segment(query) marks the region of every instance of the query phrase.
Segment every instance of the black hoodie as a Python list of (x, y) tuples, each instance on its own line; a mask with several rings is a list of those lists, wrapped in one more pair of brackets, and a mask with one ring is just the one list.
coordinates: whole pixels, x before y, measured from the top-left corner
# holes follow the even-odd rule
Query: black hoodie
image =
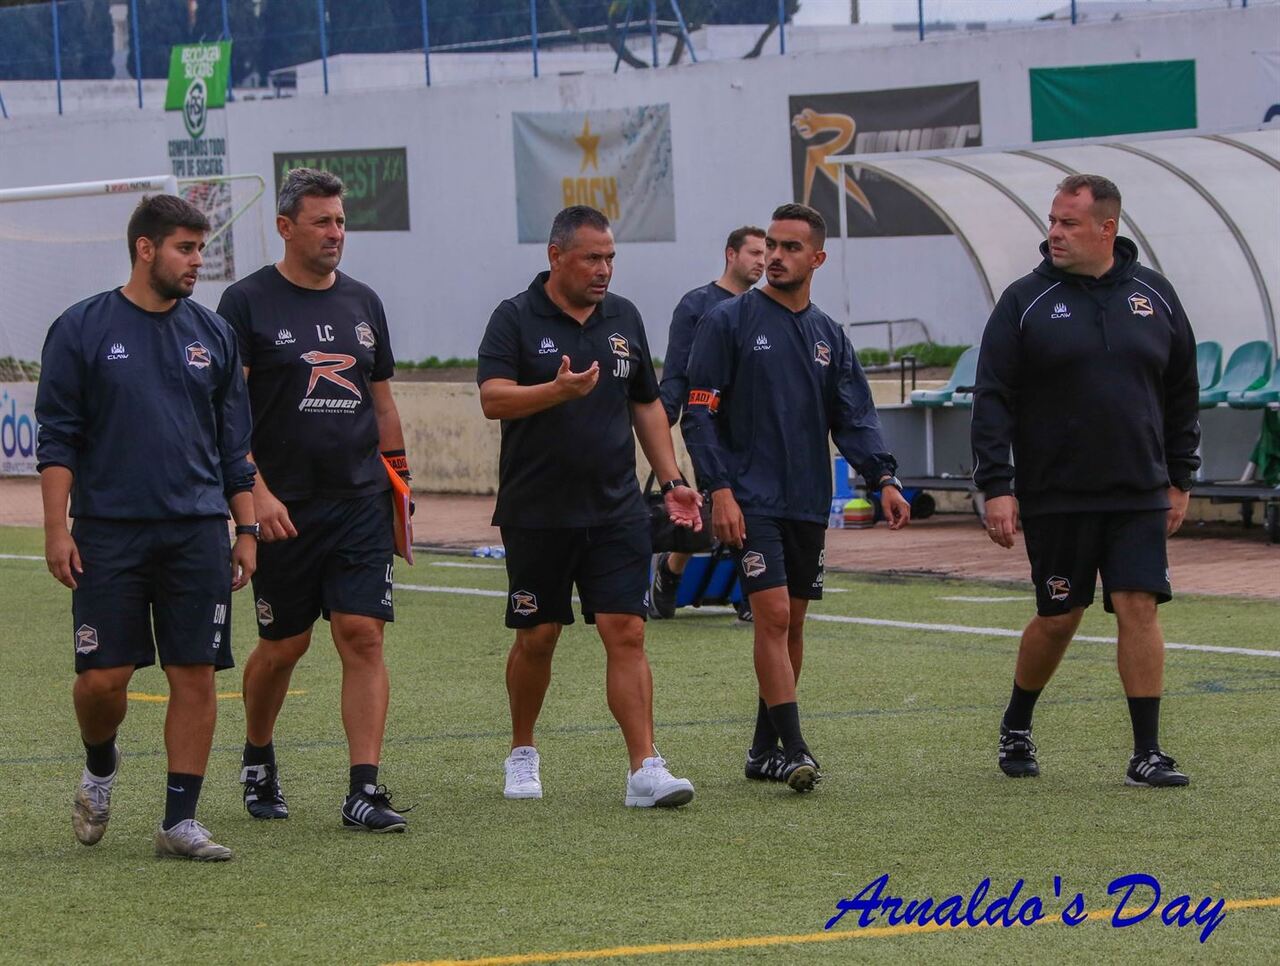
[(1128, 238), (1116, 238), (1113, 267), (1099, 279), (1068, 273), (1053, 267), (1043, 243), (1041, 265), (1006, 288), (986, 325), (979, 358), (972, 418), (975, 482), (988, 498), (1016, 492), (1022, 516), (1084, 511), (1119, 511), (1168, 508), (1167, 489), (1171, 482), (1189, 482), (1199, 464), (1198, 386), (1194, 332), (1171, 284), (1160, 274), (1138, 264), (1136, 246)]

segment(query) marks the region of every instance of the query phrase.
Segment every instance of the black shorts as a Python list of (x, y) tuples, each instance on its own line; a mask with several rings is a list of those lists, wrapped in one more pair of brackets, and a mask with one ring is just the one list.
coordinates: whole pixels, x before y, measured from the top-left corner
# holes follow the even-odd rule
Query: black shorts
[(1112, 612), (1111, 594), (1120, 590), (1152, 593), (1160, 604), (1172, 599), (1167, 557), (1165, 509), (1140, 511), (1063, 513), (1027, 518), (1021, 521), (1036, 594), (1038, 615), (1055, 616), (1093, 603), (1098, 573), (1102, 576), (1105, 611)]
[(252, 580), (260, 638), (279, 641), (307, 631), (321, 615), (328, 620), (333, 611), (390, 621), (394, 620), (392, 594), (394, 543), (391, 502), (387, 492), (349, 499), (313, 499), (285, 504), (298, 536), (286, 540), (261, 543), (258, 549), (258, 568)]
[(154, 665), (158, 650), (161, 665), (213, 665), (218, 670), (233, 667), (230, 634), (231, 579), (230, 538), (224, 517), (158, 521), (76, 519), (71, 530), (84, 568), (72, 597), (76, 673), (91, 669)]
[(642, 517), (606, 526), (583, 528), (534, 529), (502, 526), (509, 586), (506, 608), (506, 627), (520, 629), (548, 623), (570, 624), (574, 623), (572, 589), (576, 583), (585, 622), (594, 623), (596, 614), (633, 614), (647, 618), (649, 603), (649, 569), (652, 550), (649, 521)]
[(742, 549), (736, 553), (743, 594), (747, 595), (785, 585), (790, 597), (808, 600), (821, 600), (823, 591), (825, 552), (825, 526), (818, 523), (773, 517), (745, 515), (746, 537)]

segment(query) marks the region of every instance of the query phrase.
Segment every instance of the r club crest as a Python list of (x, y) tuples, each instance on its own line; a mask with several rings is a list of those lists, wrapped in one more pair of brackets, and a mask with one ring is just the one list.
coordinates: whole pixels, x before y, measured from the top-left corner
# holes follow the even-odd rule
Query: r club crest
[(760, 552), (754, 551), (749, 551), (743, 555), (741, 563), (743, 571), (746, 577), (751, 578), (757, 577), (766, 572), (766, 564), (763, 556)]
[(824, 341), (817, 341), (814, 346), (814, 361), (819, 364), (825, 367), (830, 365), (831, 360), (831, 349), (828, 343)]
[(367, 322), (361, 321), (355, 327), (355, 335), (360, 345), (368, 349), (374, 349), (376, 341), (373, 331)]
[(1148, 298), (1142, 295), (1135, 293), (1128, 298), (1128, 303), (1134, 315), (1146, 317), (1154, 315), (1154, 310)]
[(197, 341), (189, 345), (185, 348), (187, 366), (199, 369), (208, 368), (211, 364), (211, 354), (207, 348)]
[(609, 336), (609, 342), (612, 353), (618, 357), (626, 358), (630, 356), (629, 344), (626, 338), (620, 334), (615, 333)]
[(99, 646), (98, 632), (95, 627), (85, 624), (77, 629), (75, 635), (75, 652), (84, 656), (97, 650)]
[(1050, 600), (1057, 601), (1064, 601), (1068, 599), (1071, 587), (1069, 579), (1057, 576), (1051, 576), (1046, 581), (1046, 585)]
[(274, 617), (272, 607), (265, 599), (259, 598), (255, 604), (258, 623), (264, 627), (268, 626), (274, 621)]
[(536, 595), (527, 591), (517, 590), (510, 595), (512, 610), (516, 615), (527, 616), (537, 613), (538, 607)]

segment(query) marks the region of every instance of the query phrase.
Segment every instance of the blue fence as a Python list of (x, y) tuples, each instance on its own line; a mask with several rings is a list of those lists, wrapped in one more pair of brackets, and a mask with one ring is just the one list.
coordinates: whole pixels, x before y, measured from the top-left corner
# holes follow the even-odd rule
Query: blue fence
[[(689, 35), (705, 25), (756, 24), (763, 30), (755, 53), (788, 51), (788, 27), (800, 5), (797, 0), (304, 0), (200, 0), (194, 7), (182, 0), (129, 0), (119, 23), (110, 0), (35, 0), (22, 6), (0, 8), (0, 81), (39, 80), (56, 84), (60, 114), (63, 79), (135, 79), (139, 108), (144, 104), (142, 80), (166, 77), (171, 45), (229, 39), (233, 41), (232, 84), (238, 88), (287, 85), (289, 68), (304, 62), (321, 61), (325, 93), (329, 93), (328, 58), (337, 54), (422, 51), (424, 84), (431, 85), (431, 53), (471, 51), (528, 51), (530, 74), (538, 77), (540, 52), (603, 43), (616, 50), (615, 71), (624, 63), (636, 69), (698, 59)], [(892, 26), (916, 32), (919, 38), (976, 26), (947, 20), (949, 0), (915, 0), (916, 22)], [(1023, 11), (1022, 16), (1036, 16), (1049, 0), (1003, 0), (1005, 7), (992, 3), (991, 11)], [(1068, 11), (1071, 24), (1086, 19), (1095, 0), (1063, 0), (1049, 6)], [(1247, 7), (1252, 0), (1199, 0), (1203, 8)], [(1177, 0), (1179, 10), (1196, 5), (1198, 0)], [(0, 93), (0, 115), (9, 115)], [(1158, 3), (1143, 6), (1153, 13), (1161, 8)]]

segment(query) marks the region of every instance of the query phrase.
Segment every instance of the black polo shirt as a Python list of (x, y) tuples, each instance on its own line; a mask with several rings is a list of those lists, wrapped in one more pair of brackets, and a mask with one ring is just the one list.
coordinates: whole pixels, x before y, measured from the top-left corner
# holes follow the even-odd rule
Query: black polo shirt
[(648, 515), (637, 481), (630, 403), (650, 403), (660, 396), (641, 316), (631, 302), (609, 292), (584, 324), (567, 315), (548, 298), (544, 287), (550, 273), (542, 272), (523, 293), (501, 302), (492, 315), (479, 349), (478, 384), (494, 378), (510, 379), (523, 386), (554, 381), (563, 356), (569, 356), (572, 370), (579, 373), (598, 361), (601, 373), (596, 387), (585, 397), (570, 400), (525, 418), (502, 421), (499, 487), (493, 524), (532, 528), (590, 527)]

